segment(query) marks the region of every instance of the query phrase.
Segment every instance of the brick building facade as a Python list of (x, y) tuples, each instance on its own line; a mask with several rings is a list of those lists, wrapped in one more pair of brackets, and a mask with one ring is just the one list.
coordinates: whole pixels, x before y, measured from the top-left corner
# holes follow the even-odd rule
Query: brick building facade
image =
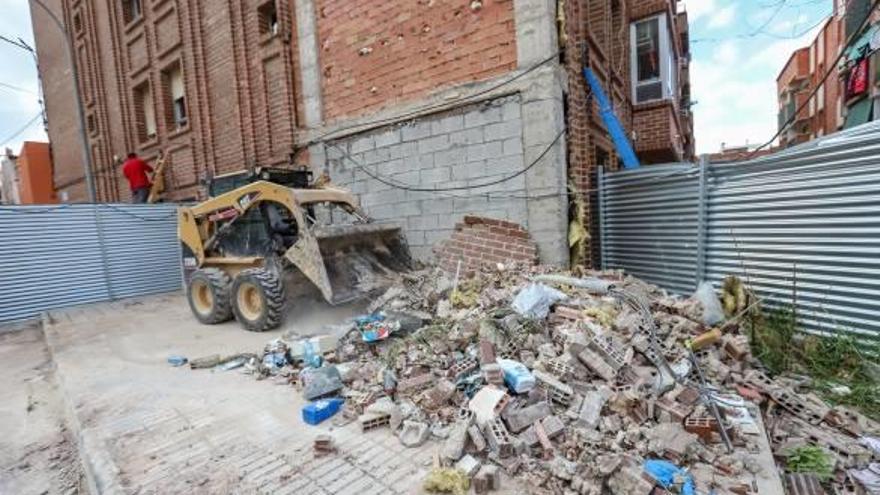
[[(842, 93), (843, 84), (837, 67), (833, 63), (842, 47), (844, 26), (842, 16), (835, 14), (826, 20), (816, 37), (809, 46), (794, 51), (777, 78), (777, 90), (779, 109), (779, 128), (783, 131), (780, 136), (780, 147), (786, 147), (801, 143), (836, 132), (844, 123)], [(806, 106), (792, 118), (798, 108), (802, 106), (816, 86), (819, 88)], [(831, 72), (825, 83), (819, 86), (821, 79), (829, 69)]]
[[(448, 238), (464, 214), (475, 214), (507, 220), (527, 228), (537, 243), (542, 261), (567, 262), (568, 181), (588, 195), (597, 165), (616, 168), (616, 155), (580, 71), (586, 63), (598, 74), (643, 163), (683, 160), (693, 156), (692, 120), (689, 107), (687, 19), (674, 0), (627, 1), (621, 0), (417, 0), (406, 5), (378, 0), (244, 0), (237, 2), (170, 0), (48, 0), (50, 7), (64, 20), (76, 51), (99, 201), (127, 201), (129, 192), (114, 160), (132, 149), (152, 160), (164, 149), (172, 158), (165, 174), (172, 201), (200, 197), (200, 178), (257, 165), (306, 165), (329, 172), (335, 182), (352, 188), (372, 217), (402, 223), (415, 254), (426, 258), (441, 239)], [(85, 192), (69, 73), (60, 36), (40, 9), (32, 9), (55, 163), (55, 185), (63, 199), (84, 200)]]

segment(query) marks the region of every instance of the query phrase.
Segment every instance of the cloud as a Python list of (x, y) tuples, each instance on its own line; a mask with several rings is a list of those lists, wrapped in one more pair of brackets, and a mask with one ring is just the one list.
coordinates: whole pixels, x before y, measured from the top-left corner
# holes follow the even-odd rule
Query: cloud
[(714, 11), (715, 11), (715, 0), (686, 0), (684, 3), (688, 16), (690, 22), (692, 22)]
[(708, 27), (711, 29), (719, 29), (730, 25), (735, 18), (736, 8), (735, 4), (732, 4), (719, 10), (713, 15), (710, 18), (708, 22)]
[[(719, 151), (723, 142), (728, 146), (764, 144), (777, 130), (777, 96), (775, 79), (792, 53), (797, 49), (809, 45), (821, 29), (821, 24), (796, 39), (779, 39), (763, 36), (742, 39), (733, 37), (714, 45), (695, 45), (695, 55), (691, 67), (692, 99), (698, 103), (694, 106), (696, 143), (698, 153), (709, 153)], [(704, 21), (701, 27), (691, 23), (692, 28), (705, 28), (710, 21)], [(799, 31), (804, 29), (810, 24), (802, 23)]]

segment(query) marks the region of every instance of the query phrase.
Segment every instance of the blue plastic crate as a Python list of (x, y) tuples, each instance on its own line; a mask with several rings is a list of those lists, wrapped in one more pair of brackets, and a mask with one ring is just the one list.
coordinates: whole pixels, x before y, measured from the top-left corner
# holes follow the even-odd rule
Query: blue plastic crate
[(320, 400), (307, 404), (302, 409), (302, 413), (303, 421), (311, 425), (316, 425), (331, 417), (339, 411), (344, 403), (344, 399), (338, 398), (329, 398)]

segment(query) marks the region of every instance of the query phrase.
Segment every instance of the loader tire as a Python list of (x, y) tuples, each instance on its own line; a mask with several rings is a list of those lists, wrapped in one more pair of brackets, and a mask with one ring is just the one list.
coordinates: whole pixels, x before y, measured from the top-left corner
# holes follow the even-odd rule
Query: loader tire
[(203, 324), (218, 324), (229, 320), (233, 317), (230, 302), (230, 293), (231, 279), (224, 271), (214, 268), (207, 268), (194, 271), (187, 288), (187, 298), (192, 311), (196, 318)]
[(250, 269), (240, 272), (233, 281), (231, 295), (233, 311), (237, 319), (247, 331), (261, 332), (277, 328), (282, 321), (285, 303), (285, 293), (283, 283), (277, 275), (265, 269)]

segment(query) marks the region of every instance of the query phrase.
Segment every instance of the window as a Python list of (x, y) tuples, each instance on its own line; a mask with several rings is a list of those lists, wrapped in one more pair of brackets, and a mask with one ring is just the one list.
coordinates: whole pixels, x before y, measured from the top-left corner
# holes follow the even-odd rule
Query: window
[(80, 13), (78, 12), (74, 14), (73, 19), (74, 31), (78, 34), (82, 33), (83, 27), (82, 19)]
[(278, 18), (276, 6), (274, 0), (272, 0), (262, 5), (258, 8), (259, 28), (261, 35), (274, 36), (278, 34), (279, 28)]
[(130, 23), (140, 18), (142, 14), (141, 1), (139, 0), (122, 0), (123, 15), (125, 23)]
[(156, 124), (155, 111), (152, 92), (148, 82), (145, 82), (134, 89), (134, 105), (136, 114), (135, 119), (137, 128), (138, 138), (140, 142), (144, 142), (156, 137)]
[(640, 103), (654, 100), (675, 98), (678, 92), (678, 68), (677, 59), (674, 53), (669, 30), (669, 25), (666, 15), (662, 15), (633, 23), (631, 29), (632, 58), (633, 98), (636, 103)]
[(163, 95), (165, 114), (164, 113), (167, 129), (181, 129), (187, 125), (188, 119), (185, 90), (185, 86), (180, 63), (176, 63), (162, 72)]

